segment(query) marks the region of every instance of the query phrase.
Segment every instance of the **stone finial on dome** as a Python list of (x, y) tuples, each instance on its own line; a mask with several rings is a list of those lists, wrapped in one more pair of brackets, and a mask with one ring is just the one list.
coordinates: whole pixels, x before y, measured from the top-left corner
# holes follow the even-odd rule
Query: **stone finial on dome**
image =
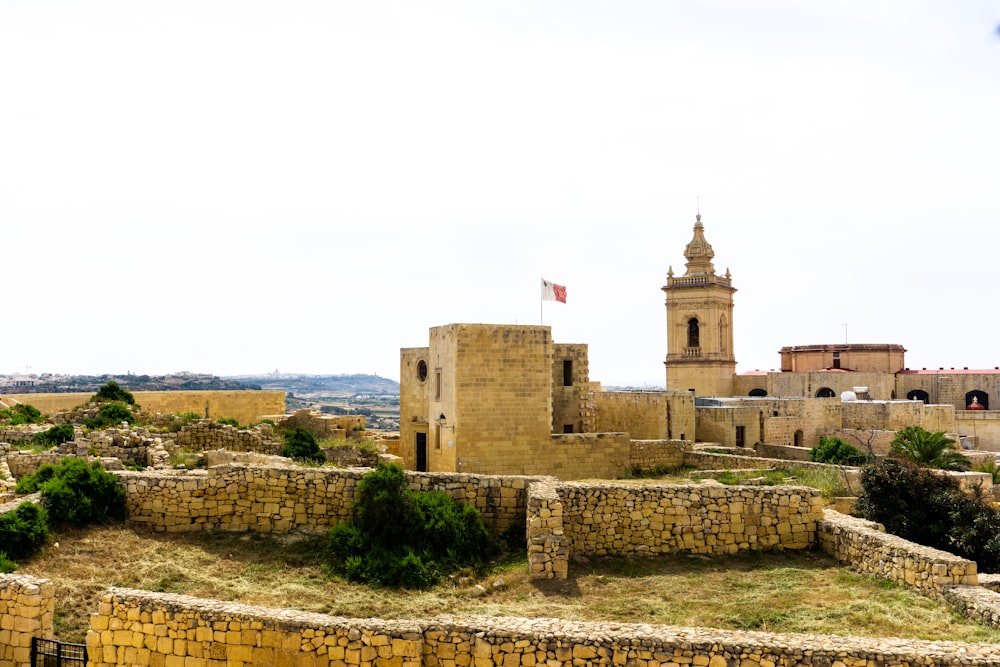
[(692, 240), (685, 248), (686, 265), (687, 269), (685, 275), (715, 275), (714, 267), (711, 260), (714, 256), (714, 252), (711, 246), (704, 237), (704, 229), (700, 213), (696, 215), (694, 229), (694, 236)]

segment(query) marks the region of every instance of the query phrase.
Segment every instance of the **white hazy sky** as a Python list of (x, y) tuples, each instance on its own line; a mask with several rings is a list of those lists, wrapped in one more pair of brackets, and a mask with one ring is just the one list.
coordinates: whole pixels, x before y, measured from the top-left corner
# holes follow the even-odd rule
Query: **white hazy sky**
[(848, 342), (903, 344), (909, 367), (992, 367), (1000, 365), (997, 265), (1000, 259), (1000, 7), (992, 1), (857, 0), (543, 1), (87, 1), (0, 0), (0, 250), (5, 302), (0, 319), (0, 373), (266, 373), (373, 373), (399, 379), (399, 347), (426, 346), (429, 327), (455, 322), (539, 324), (541, 276), (567, 286), (569, 304), (545, 303), (544, 316), (557, 342), (590, 344), (591, 378), (606, 384), (663, 384), (666, 344), (662, 286), (669, 265), (681, 274), (698, 202), (719, 273), (730, 268), (737, 291), (734, 324), (738, 371), (777, 368), (783, 345)]

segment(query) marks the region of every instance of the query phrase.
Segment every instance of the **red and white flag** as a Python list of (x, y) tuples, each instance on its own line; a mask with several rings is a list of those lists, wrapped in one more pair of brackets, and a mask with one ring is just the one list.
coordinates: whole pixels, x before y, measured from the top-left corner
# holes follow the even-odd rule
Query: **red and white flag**
[(541, 296), (542, 300), (559, 301), (557, 302), (566, 303), (567, 294), (566, 287), (548, 281), (543, 278), (541, 284)]

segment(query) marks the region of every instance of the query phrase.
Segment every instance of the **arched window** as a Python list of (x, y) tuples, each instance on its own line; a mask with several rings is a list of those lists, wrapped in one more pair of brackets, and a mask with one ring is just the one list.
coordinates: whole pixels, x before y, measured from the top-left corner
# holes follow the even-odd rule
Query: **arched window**
[(728, 355), (728, 324), (725, 316), (724, 315), (720, 317), (719, 326), (719, 340), (720, 352), (724, 355)]
[(920, 390), (912, 390), (907, 393), (907, 400), (920, 400), (925, 404), (929, 403), (929, 395), (926, 391)]
[(688, 340), (687, 347), (692, 348), (696, 348), (700, 347), (700, 338), (699, 321), (695, 318), (692, 317), (688, 322)]
[(816, 398), (832, 398), (836, 396), (835, 392), (831, 389), (827, 387), (824, 387), (819, 389), (816, 393)]
[(966, 393), (965, 398), (966, 406), (973, 404), (974, 400), (980, 404), (984, 410), (989, 410), (989, 396), (987, 393), (980, 390), (974, 390)]
[(749, 394), (750, 397), (765, 397), (768, 395), (766, 389), (756, 388), (750, 391)]

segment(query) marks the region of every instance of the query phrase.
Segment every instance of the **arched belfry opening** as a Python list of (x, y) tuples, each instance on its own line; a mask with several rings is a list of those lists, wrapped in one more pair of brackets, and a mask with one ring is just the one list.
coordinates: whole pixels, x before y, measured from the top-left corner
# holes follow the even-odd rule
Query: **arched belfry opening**
[(692, 239), (685, 248), (685, 271), (683, 275), (675, 275), (672, 267), (668, 269), (666, 285), (662, 288), (666, 296), (667, 332), (666, 385), (669, 390), (686, 391), (693, 389), (698, 396), (732, 396), (736, 362), (733, 351), (733, 295), (735, 291), (728, 268), (723, 275), (717, 274), (713, 263), (714, 251), (706, 239), (701, 214), (697, 214)]
[(915, 389), (917, 390), (912, 390), (907, 393), (907, 400), (917, 400), (921, 401), (925, 404), (929, 403), (929, 393), (923, 390)]
[(695, 349), (700, 347), (700, 333), (699, 322), (697, 318), (693, 317), (688, 321), (687, 346), (689, 348)]

